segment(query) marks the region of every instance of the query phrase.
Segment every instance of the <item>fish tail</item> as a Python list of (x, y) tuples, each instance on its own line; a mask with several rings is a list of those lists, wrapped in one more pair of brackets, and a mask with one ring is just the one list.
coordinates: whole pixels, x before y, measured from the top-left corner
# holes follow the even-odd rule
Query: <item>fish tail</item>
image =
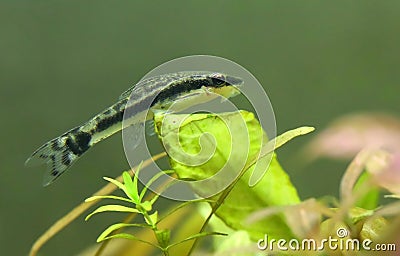
[(92, 137), (90, 133), (82, 131), (81, 127), (77, 127), (46, 143), (40, 147), (29, 157), (25, 163), (28, 166), (35, 165), (39, 163), (46, 163), (48, 167), (44, 176), (43, 185), (46, 186), (50, 184), (62, 174), (83, 154), (91, 147), (90, 141)]

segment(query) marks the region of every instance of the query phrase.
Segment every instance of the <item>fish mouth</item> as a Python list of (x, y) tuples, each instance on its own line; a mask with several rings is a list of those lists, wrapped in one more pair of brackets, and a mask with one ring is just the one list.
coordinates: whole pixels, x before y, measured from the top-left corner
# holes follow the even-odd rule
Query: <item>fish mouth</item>
[(244, 82), (242, 78), (233, 76), (226, 76), (225, 80), (226, 82), (227, 83), (233, 86), (237, 86), (238, 87), (242, 86)]
[(233, 97), (238, 95), (242, 93), (241, 92), (239, 88), (243, 86), (244, 82), (244, 81), (242, 78), (233, 76), (227, 76), (226, 78), (226, 82), (230, 84), (230, 86), (228, 86), (228, 91), (230, 91), (228, 97)]

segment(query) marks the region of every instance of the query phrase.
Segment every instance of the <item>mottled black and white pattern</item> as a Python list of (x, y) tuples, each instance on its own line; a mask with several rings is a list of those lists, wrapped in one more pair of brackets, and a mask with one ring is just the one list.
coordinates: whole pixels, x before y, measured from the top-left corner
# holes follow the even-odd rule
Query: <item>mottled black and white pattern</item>
[[(106, 138), (121, 130), (123, 120), (132, 119), (127, 123), (143, 122), (138, 117), (141, 113), (145, 113), (149, 108), (166, 109), (175, 101), (181, 97), (192, 94), (197, 91), (202, 92), (209, 89), (214, 89), (214, 93), (219, 93), (217, 89), (225, 89), (236, 90), (237, 86), (241, 85), (243, 81), (239, 78), (213, 72), (181, 72), (148, 78), (141, 81), (123, 93), (119, 98), (117, 102), (97, 115), (81, 126), (77, 127), (46, 143), (35, 151), (25, 163), (28, 164), (39, 162), (44, 162), (48, 164), (48, 171), (45, 175), (44, 180), (44, 185), (48, 185), (56, 179), (66, 170), (82, 155), (93, 146), (97, 143)], [(124, 115), (125, 111), (129, 116)]]

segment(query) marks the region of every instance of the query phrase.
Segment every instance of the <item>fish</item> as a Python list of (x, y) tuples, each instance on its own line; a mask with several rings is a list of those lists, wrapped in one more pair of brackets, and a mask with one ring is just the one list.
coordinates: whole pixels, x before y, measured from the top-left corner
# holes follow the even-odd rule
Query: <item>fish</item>
[(25, 165), (30, 166), (40, 163), (47, 163), (47, 168), (43, 180), (43, 186), (48, 186), (58, 178), (78, 160), (84, 154), (90, 149), (98, 143), (127, 127), (134, 125), (141, 124), (147, 120), (151, 120), (154, 113), (159, 111), (167, 113), (180, 111), (197, 104), (207, 102), (217, 97), (228, 98), (235, 96), (240, 93), (239, 87), (243, 84), (243, 80), (238, 77), (232, 76), (217, 72), (195, 71), (187, 71), (160, 75), (148, 78), (142, 80), (121, 94), (116, 103), (107, 108), (83, 124), (68, 131), (44, 144), (32, 153), (32, 155), (26, 160)]

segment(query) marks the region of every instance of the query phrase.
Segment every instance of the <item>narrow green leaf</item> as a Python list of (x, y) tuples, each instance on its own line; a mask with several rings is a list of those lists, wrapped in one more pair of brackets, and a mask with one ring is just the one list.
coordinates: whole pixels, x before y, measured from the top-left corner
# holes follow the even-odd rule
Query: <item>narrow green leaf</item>
[[(365, 194), (360, 198), (359, 198), (355, 204), (355, 206), (365, 209), (371, 210), (375, 209), (378, 205), (379, 200), (380, 192), (379, 188), (371, 186), (368, 192)], [(363, 172), (360, 176), (355, 185), (353, 189), (354, 192), (358, 190), (361, 186), (362, 187), (365, 182), (369, 182), (371, 178), (371, 174), (367, 172)]]
[(159, 197), (161, 193), (159, 194), (154, 195), (154, 196), (150, 201), (150, 205), (153, 205)]
[[(177, 181), (178, 180), (174, 179), (170, 181), (167, 184), (163, 185), (163, 187), (159, 190), (157, 192), (150, 201), (151, 204), (153, 205), (162, 193), (164, 191), (169, 188), (169, 187), (174, 185)], [(172, 171), (173, 173), (175, 172), (173, 171)]]
[(127, 212), (136, 213), (140, 213), (137, 209), (120, 205), (103, 205), (105, 206), (101, 206), (94, 211), (85, 218), (86, 221), (95, 214), (103, 212), (108, 212), (106, 211), (113, 212)]
[(134, 175), (134, 180), (132, 183), (132, 179), (127, 171), (123, 172), (123, 178), (125, 187), (129, 197), (136, 203), (134, 204), (138, 204), (140, 203), (139, 200), (138, 190), (137, 183), (137, 177), (138, 173), (137, 171)]
[(142, 224), (121, 223), (118, 223), (110, 226), (105, 230), (101, 233), (97, 239), (97, 243), (98, 242), (102, 241), (108, 238), (106, 237), (113, 232), (119, 229), (127, 227), (141, 227), (150, 228), (150, 226)]
[[(249, 186), (252, 187), (256, 185), (262, 178), (265, 173), (265, 167), (263, 167), (268, 165), (271, 158), (271, 154), (273, 154), (274, 150), (280, 147), (289, 141), (299, 136), (307, 134), (315, 130), (315, 127), (303, 126), (286, 132), (267, 142), (261, 149), (260, 153), (247, 167), (253, 167), (249, 181)], [(261, 168), (258, 166), (261, 162)], [(257, 166), (254, 165), (257, 163)]]
[(206, 202), (210, 203), (214, 203), (216, 202), (215, 200), (207, 199), (197, 199), (195, 200), (187, 201), (179, 204), (174, 208), (170, 211), (164, 216), (158, 219), (158, 223), (159, 222), (163, 220), (167, 217), (169, 216), (180, 209), (188, 205), (196, 203)]
[(152, 210), (152, 203), (149, 201), (144, 201), (146, 202), (143, 202), (139, 205), (147, 212), (148, 212)]
[(119, 238), (127, 239), (132, 240), (139, 241), (152, 246), (160, 249), (162, 250), (164, 249), (157, 245), (147, 241), (139, 238), (131, 234), (123, 233), (118, 234), (112, 235), (107, 237), (102, 240), (96, 241), (99, 242), (110, 239)]
[(140, 198), (138, 190), (138, 181), (139, 175), (141, 168), (142, 162), (141, 162), (135, 172), (133, 179), (133, 192), (135, 193), (135, 197), (137, 197), (137, 202), (140, 203)]
[(300, 136), (305, 135), (314, 131), (316, 129), (313, 127), (308, 126), (304, 126), (302, 127), (296, 128), (288, 131), (278, 136), (274, 139), (276, 142), (275, 148), (279, 148), (280, 147), (284, 144), (296, 137)]
[(384, 195), (384, 198), (387, 198), (400, 199), (400, 195), (390, 194), (388, 195)]
[(157, 223), (158, 217), (158, 213), (156, 210), (154, 213), (149, 216), (151, 221), (151, 225), (155, 225)]
[[(267, 160), (268, 162), (270, 158), (262, 159), (262, 158), (267, 156), (273, 153), (275, 149), (280, 147), (289, 141), (296, 137), (307, 134), (315, 130), (314, 127), (303, 126), (305, 127), (300, 127), (286, 132), (269, 141), (262, 147), (260, 152), (258, 156), (256, 156), (248, 166), (248, 168), (252, 167), (260, 161)], [(249, 180), (249, 186), (253, 186), (257, 184), (265, 173), (266, 172), (262, 171), (253, 170), (252, 174)]]
[(142, 201), (148, 188), (159, 178), (165, 174), (171, 174), (175, 172), (172, 170), (168, 170), (166, 171), (160, 172), (153, 176), (147, 183), (141, 192), (139, 197), (140, 201)]
[(85, 198), (85, 202), (89, 202), (98, 200), (103, 199), (113, 199), (127, 202), (131, 203), (135, 203), (132, 200), (125, 198), (117, 196), (109, 195), (105, 196), (93, 196), (86, 199)]
[(125, 185), (118, 181), (108, 177), (104, 177), (102, 178), (111, 183), (112, 183), (124, 192), (126, 195), (128, 197), (134, 201), (134, 200), (130, 195), (130, 194), (127, 190), (125, 186)]
[(180, 241), (172, 244), (167, 247), (167, 250), (170, 249), (170, 248), (183, 243), (191, 240), (207, 236), (218, 235), (223, 236), (227, 236), (227, 234), (218, 232), (201, 232), (203, 233), (198, 233), (194, 235), (187, 237), (187, 238)]

